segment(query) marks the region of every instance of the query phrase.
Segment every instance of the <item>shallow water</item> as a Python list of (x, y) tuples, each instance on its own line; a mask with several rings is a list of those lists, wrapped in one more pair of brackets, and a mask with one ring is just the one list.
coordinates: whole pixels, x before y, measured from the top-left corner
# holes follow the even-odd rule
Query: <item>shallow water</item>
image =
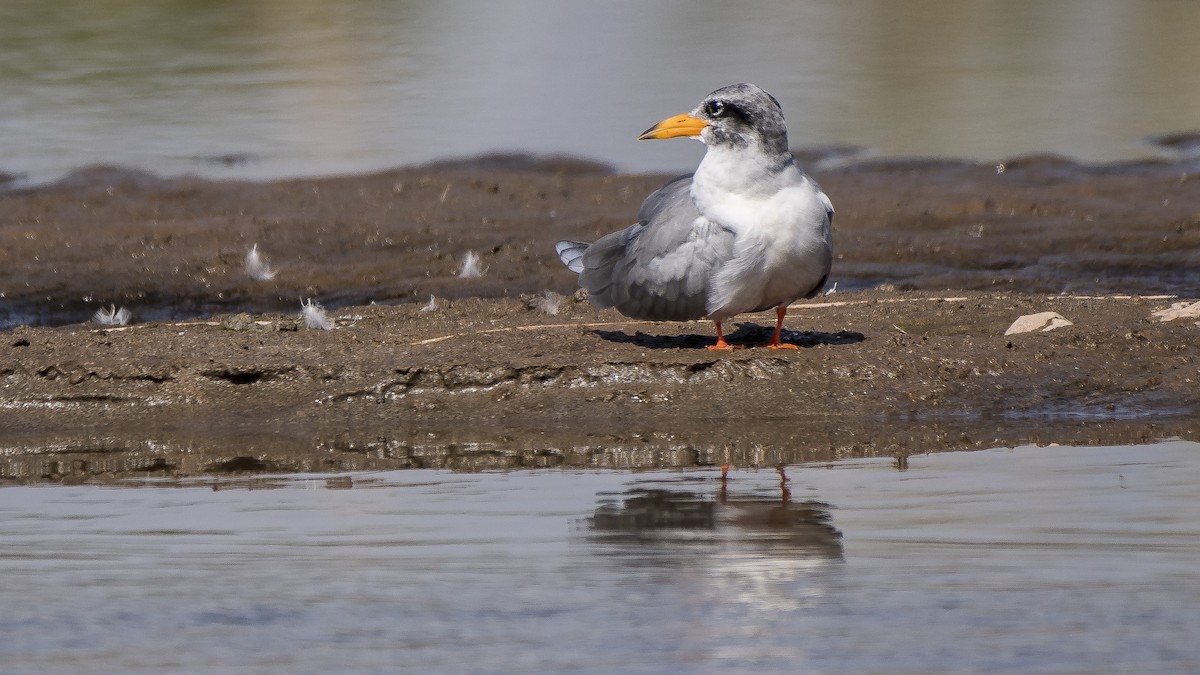
[(1169, 442), (1146, 446), (1094, 448), (1038, 447), (912, 456), (902, 473), (892, 461), (867, 460), (789, 467), (786, 493), (774, 471), (734, 471), (723, 496), (715, 470), (659, 472), (526, 472), (463, 474), (430, 471), (68, 487), (19, 487), (0, 489), (0, 635), (0, 660), (9, 670), (139, 672), (226, 670), (245, 672), (514, 671), (665, 672), (1053, 671), (1185, 671), (1200, 667), (1194, 627), (1200, 619), (1199, 443)]
[(1026, 152), (1057, 152), (1094, 161), (1150, 154), (1145, 136), (1195, 129), (1200, 115), (1200, 43), (1195, 40), (1200, 4), (1185, 2), (1099, 3), (1083, 0), (1023, 2), (936, 0), (901, 5), (883, 0), (824, 3), (645, 3), (437, 2), (166, 3), (10, 0), (0, 10), (0, 170), (40, 182), (89, 163), (123, 164), (160, 172), (265, 178), (361, 171), (500, 150), (569, 153), (602, 159), (624, 170), (675, 170), (695, 164), (700, 146), (688, 143), (636, 143), (637, 134), (661, 118), (687, 110), (718, 85), (755, 81), (778, 95), (788, 114), (794, 146), (851, 144), (885, 155), (949, 156), (995, 160)]

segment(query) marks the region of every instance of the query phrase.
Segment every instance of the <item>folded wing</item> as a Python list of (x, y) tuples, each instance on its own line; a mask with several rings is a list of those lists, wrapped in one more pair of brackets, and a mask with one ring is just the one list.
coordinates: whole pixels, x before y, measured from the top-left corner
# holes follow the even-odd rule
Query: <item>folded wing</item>
[(670, 182), (647, 198), (639, 211), (639, 222), (623, 230), (609, 234), (590, 245), (579, 242), (558, 242), (556, 248), (563, 263), (580, 274), (580, 285), (588, 291), (591, 301), (599, 307), (614, 307), (627, 316), (649, 320), (688, 320), (704, 317), (712, 271), (731, 254), (734, 236), (732, 232), (703, 218), (694, 206), (690, 195), (691, 175), (684, 175)]

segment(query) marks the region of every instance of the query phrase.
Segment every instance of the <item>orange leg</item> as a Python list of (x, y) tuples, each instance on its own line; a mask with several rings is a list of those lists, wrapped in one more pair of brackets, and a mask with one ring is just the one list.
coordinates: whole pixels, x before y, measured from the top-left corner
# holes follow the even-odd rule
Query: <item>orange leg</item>
[(726, 342), (723, 336), (721, 321), (715, 321), (717, 337), (717, 344), (707, 347), (708, 350), (712, 350), (729, 351), (735, 349)]
[(785, 470), (785, 464), (779, 463), (776, 468), (780, 478), (781, 504), (786, 507), (790, 503), (791, 493), (788, 484), (789, 480), (786, 475)]
[(786, 306), (776, 308), (777, 321), (774, 333), (770, 341), (767, 346), (771, 349), (787, 349), (798, 350), (798, 346), (788, 343), (781, 343), (781, 331), (783, 323), (787, 310)]

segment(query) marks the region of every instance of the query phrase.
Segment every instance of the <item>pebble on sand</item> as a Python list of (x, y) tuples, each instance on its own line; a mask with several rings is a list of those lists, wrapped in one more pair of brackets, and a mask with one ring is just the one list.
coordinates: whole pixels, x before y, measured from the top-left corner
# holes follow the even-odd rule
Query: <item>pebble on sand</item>
[(1166, 322), (1181, 319), (1196, 319), (1200, 318), (1200, 301), (1193, 302), (1174, 302), (1169, 308), (1152, 312), (1150, 316), (1158, 318), (1159, 322)]
[(1047, 311), (1023, 316), (1014, 321), (1005, 332), (1005, 336), (1016, 334), (1038, 331), (1047, 332), (1061, 327), (1073, 325), (1073, 322), (1054, 312)]

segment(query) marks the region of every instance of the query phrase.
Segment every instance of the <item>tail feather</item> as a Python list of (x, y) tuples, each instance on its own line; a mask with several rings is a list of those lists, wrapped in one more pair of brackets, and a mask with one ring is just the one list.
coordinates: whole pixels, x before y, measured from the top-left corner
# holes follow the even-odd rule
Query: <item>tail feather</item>
[(584, 268), (582, 259), (590, 244), (585, 242), (571, 241), (564, 240), (556, 243), (555, 246), (556, 251), (562, 263), (570, 270), (577, 273), (581, 273)]

